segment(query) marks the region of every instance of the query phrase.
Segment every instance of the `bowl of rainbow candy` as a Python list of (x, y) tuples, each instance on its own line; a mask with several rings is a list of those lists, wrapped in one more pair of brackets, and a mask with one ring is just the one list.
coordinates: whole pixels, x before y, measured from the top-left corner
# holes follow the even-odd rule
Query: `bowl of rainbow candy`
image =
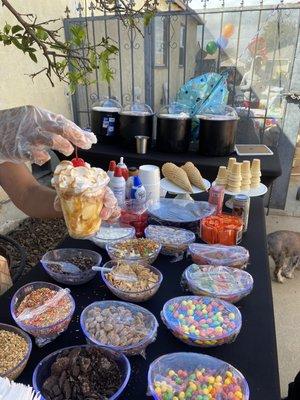
[(187, 344), (202, 347), (211, 347), (233, 342), (239, 334), (242, 324), (242, 319), (240, 311), (232, 304), (222, 300), (215, 298), (203, 296), (181, 296), (169, 300), (165, 304), (161, 313), (162, 320), (167, 327), (173, 334), (177, 338)]
[(249, 387), (245, 378), (238, 370), (231, 365), (221, 360), (207, 355), (189, 352), (167, 354), (158, 358), (151, 363), (148, 373), (148, 394), (156, 400), (171, 400), (175, 399), (182, 400), (248, 400), (250, 396), (249, 391)]

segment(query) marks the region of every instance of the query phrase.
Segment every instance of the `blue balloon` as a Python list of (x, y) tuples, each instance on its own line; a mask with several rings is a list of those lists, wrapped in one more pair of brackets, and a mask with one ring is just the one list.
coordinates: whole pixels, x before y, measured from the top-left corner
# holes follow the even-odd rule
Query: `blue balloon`
[(221, 49), (225, 49), (227, 47), (228, 43), (228, 39), (223, 36), (220, 36), (216, 41), (217, 46)]

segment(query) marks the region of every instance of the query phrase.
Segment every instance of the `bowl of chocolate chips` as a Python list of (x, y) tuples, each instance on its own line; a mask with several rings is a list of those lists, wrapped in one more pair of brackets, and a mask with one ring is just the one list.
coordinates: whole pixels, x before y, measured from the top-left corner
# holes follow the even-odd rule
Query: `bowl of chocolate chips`
[(110, 349), (87, 345), (79, 345), (58, 350), (44, 358), (37, 366), (34, 371), (32, 380), (35, 391), (41, 393), (41, 400), (87, 400), (113, 400), (118, 399), (128, 383), (131, 371), (130, 363), (126, 357), (122, 353), (116, 352)]
[(93, 266), (100, 266), (102, 259), (101, 255), (94, 251), (85, 249), (67, 248), (62, 249), (57, 249), (46, 252), (41, 260), (41, 263), (46, 272), (57, 282), (68, 285), (78, 285), (86, 283), (93, 279), (97, 273), (97, 272), (92, 269)]

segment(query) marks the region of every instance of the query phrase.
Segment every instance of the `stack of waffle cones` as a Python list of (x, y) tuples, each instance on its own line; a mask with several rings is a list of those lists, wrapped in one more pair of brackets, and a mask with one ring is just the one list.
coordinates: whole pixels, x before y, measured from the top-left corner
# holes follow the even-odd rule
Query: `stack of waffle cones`
[(235, 193), (239, 193), (241, 189), (242, 180), (241, 169), (241, 163), (239, 163), (235, 162), (229, 172), (227, 180), (227, 187), (228, 191)]
[(243, 161), (242, 165), (241, 166), (241, 173), (242, 177), (241, 190), (244, 191), (248, 191), (250, 190), (251, 182), (251, 174), (250, 165), (250, 161)]
[(260, 186), (261, 178), (261, 168), (260, 159), (255, 159), (252, 161), (251, 170), (251, 176), (252, 174), (251, 183), (251, 189), (254, 189), (259, 187)]
[(217, 179), (216, 177), (215, 183), (217, 186), (221, 186), (226, 187), (227, 183), (227, 179), (228, 173), (227, 168), (224, 166), (220, 166), (218, 172)]
[(206, 190), (206, 186), (199, 170), (195, 166), (192, 162), (186, 162), (183, 166), (179, 167), (172, 163), (165, 163), (162, 167), (162, 172), (163, 176), (173, 183), (175, 184), (189, 193), (193, 193), (192, 185), (193, 185), (202, 190)]
[(7, 260), (2, 256), (0, 256), (0, 295), (1, 295), (9, 289), (12, 285), (12, 281), (9, 269)]

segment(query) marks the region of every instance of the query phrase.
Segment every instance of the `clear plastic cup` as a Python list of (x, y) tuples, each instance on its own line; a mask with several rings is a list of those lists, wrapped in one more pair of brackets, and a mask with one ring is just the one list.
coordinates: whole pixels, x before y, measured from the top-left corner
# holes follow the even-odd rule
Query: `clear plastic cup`
[(105, 191), (105, 187), (98, 190), (94, 195), (78, 194), (69, 192), (62, 192), (57, 189), (57, 193), (59, 197), (65, 221), (70, 236), (77, 239), (89, 237), (94, 235), (99, 231), (101, 224), (100, 214), (103, 207), (103, 199)]

